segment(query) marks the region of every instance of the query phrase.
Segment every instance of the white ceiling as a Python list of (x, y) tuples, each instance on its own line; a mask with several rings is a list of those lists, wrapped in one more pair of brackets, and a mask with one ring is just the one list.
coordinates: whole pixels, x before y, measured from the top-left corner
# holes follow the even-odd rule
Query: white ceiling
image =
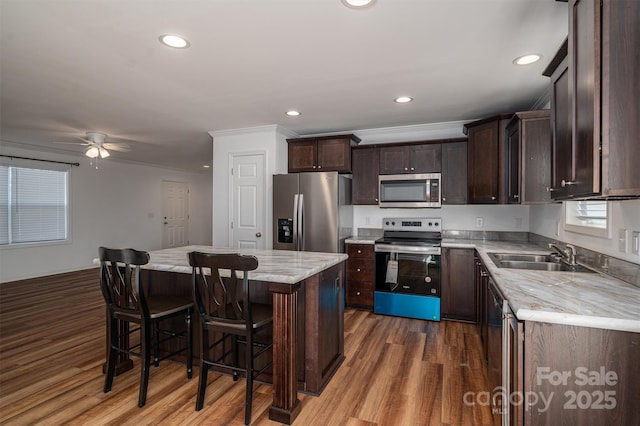
[[(82, 146), (55, 144), (84, 138), (86, 131), (107, 132), (110, 141), (126, 141), (133, 149), (127, 153), (112, 152), (113, 157), (199, 171), (211, 159), (212, 147), (209, 132), (273, 124), (278, 124), (301, 135), (407, 125), (475, 119), (498, 113), (529, 109), (544, 97), (550, 83), (541, 74), (567, 35), (567, 3), (550, 0), (380, 0), (369, 10), (351, 10), (337, 0), (0, 0), (0, 140), (82, 152)], [(157, 39), (163, 33), (178, 33), (189, 39), (191, 48), (183, 50), (165, 48)], [(514, 58), (533, 51), (544, 55), (541, 62), (520, 68), (512, 64)], [(394, 104), (394, 97), (406, 94), (415, 98), (411, 104)], [(293, 108), (303, 112), (294, 119), (283, 114)]]

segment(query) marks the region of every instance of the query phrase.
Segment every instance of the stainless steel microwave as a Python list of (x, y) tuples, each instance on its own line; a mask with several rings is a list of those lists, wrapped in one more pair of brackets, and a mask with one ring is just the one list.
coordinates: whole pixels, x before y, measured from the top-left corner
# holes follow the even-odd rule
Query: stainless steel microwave
[(379, 175), (379, 207), (437, 208), (441, 207), (441, 188), (440, 184), (441, 178), (441, 173), (429, 173), (425, 174), (409, 174), (387, 175)]

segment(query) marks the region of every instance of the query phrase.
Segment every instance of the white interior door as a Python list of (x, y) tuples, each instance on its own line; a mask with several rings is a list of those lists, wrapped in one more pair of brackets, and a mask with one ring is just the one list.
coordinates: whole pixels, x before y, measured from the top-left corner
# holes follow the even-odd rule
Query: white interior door
[(231, 176), (230, 183), (231, 189), (230, 212), (229, 216), (231, 219), (229, 240), (232, 247), (265, 249), (266, 245), (266, 239), (265, 194), (266, 190), (265, 163), (265, 153), (253, 153), (251, 154), (231, 154)]
[(188, 187), (188, 183), (184, 182), (163, 181), (162, 185), (163, 207), (163, 229), (162, 244), (163, 248), (170, 248), (188, 245), (188, 222), (189, 218), (188, 209), (188, 198), (189, 192)]

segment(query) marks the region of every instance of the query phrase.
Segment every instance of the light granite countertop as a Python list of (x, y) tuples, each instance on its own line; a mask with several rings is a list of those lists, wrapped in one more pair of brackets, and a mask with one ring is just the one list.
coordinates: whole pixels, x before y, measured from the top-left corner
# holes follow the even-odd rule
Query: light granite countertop
[(549, 253), (550, 251), (534, 244), (497, 241), (471, 240), (443, 240), (442, 247), (475, 248), (478, 252), (481, 259), (519, 320), (544, 322), (634, 332), (640, 332), (640, 288), (603, 274), (583, 272), (538, 271), (501, 268), (497, 267), (487, 254), (492, 252), (507, 253)]
[(379, 236), (353, 236), (345, 240), (345, 243), (350, 244), (369, 244), (373, 245), (377, 239), (382, 238)]
[[(299, 252), (295, 251), (222, 248), (207, 246), (198, 246), (194, 245), (174, 248), (150, 251), (150, 262), (141, 268), (162, 271), (185, 273), (191, 274), (192, 269), (188, 262), (188, 253), (192, 251), (199, 251), (209, 253), (237, 253), (245, 255), (252, 255), (258, 257), (258, 269), (249, 272), (249, 279), (259, 281), (293, 284), (303, 280), (347, 259), (348, 255), (339, 253)], [(94, 263), (99, 263), (98, 259), (94, 259)]]

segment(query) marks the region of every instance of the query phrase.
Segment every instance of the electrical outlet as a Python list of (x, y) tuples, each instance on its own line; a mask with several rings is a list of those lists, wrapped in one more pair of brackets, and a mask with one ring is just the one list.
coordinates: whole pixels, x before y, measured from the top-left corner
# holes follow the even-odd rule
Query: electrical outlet
[(515, 228), (518, 229), (522, 229), (523, 219), (518, 217), (518, 218), (515, 219)]
[(476, 226), (477, 228), (481, 228), (484, 227), (484, 218), (482, 217), (476, 217)]
[(627, 249), (627, 230), (622, 228), (619, 231), (618, 241), (619, 245), (618, 250), (622, 253), (626, 253)]
[(632, 254), (639, 255), (640, 255), (640, 231), (634, 231), (632, 232), (631, 245), (631, 250)]

